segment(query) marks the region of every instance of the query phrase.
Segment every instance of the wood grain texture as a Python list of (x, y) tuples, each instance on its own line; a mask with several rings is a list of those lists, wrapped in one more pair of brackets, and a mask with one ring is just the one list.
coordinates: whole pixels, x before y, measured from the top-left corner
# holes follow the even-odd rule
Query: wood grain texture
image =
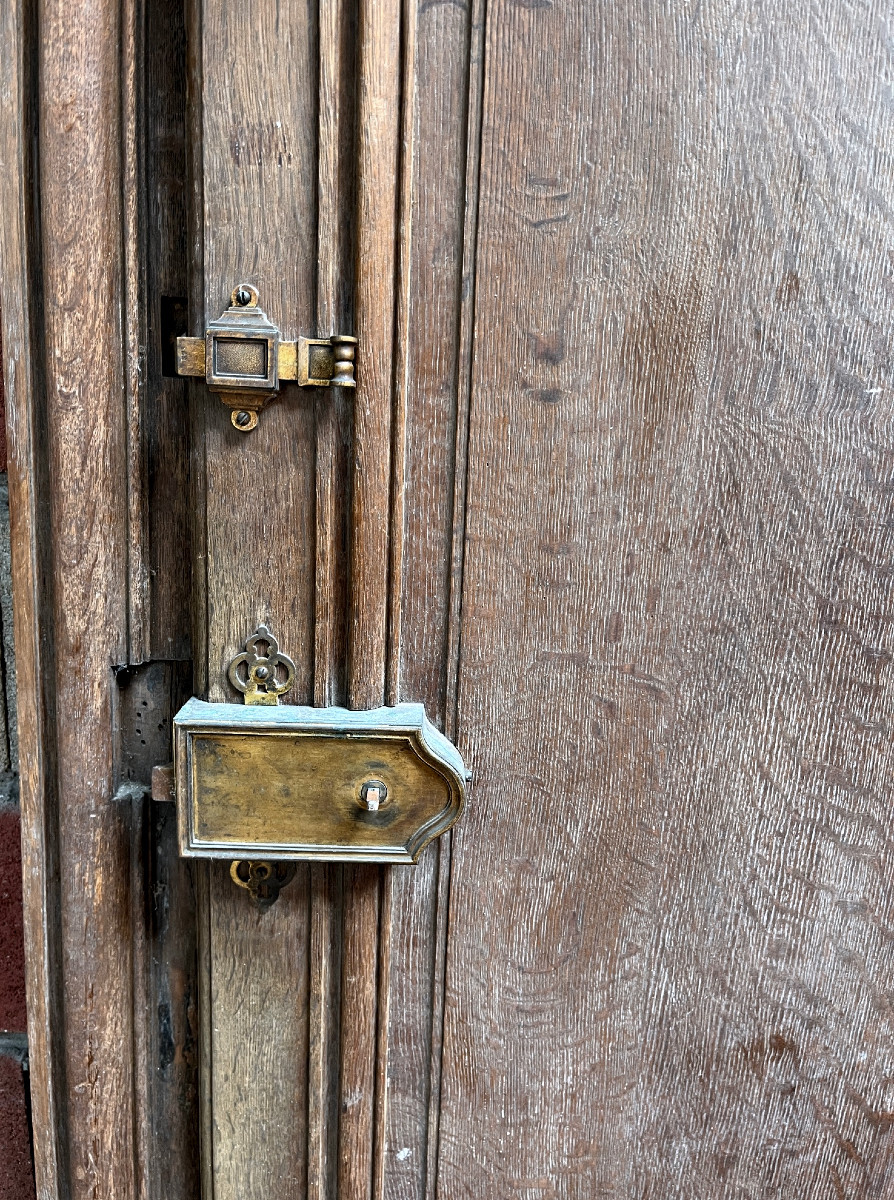
[[(319, 55), (316, 331), (321, 337), (353, 330), (352, 301), (353, 254), (354, 78), (356, 66), (356, 13), (347, 0), (321, 0), (319, 7)], [(346, 704), (348, 555), (352, 437), (353, 433), (353, 396), (337, 388), (315, 391), (316, 439), (314, 661), (314, 703), (321, 706)]]
[(213, 1188), (218, 1200), (270, 1197), (292, 1198), (306, 1189), (307, 1110), (306, 1087), (308, 985), (308, 869), (302, 870), (269, 911), (260, 914), (231, 882), (228, 863), (209, 863), (211, 930), (211, 1030), (210, 1091), (213, 1126)]
[[(444, 727), (448, 689), (448, 638), (453, 566), (455, 452), (462, 349), (458, 336), (463, 305), (471, 301), (472, 289), (463, 289), (463, 247), (466, 236), (466, 148), (471, 47), (475, 46), (471, 13), (462, 5), (411, 5), (405, 12), (400, 254), (395, 363), (395, 508), (393, 518), (389, 698), (423, 700), (430, 716)], [(413, 870), (392, 871), (392, 917), (388, 934), (391, 955), (385, 1124), (380, 1134), (384, 1196), (401, 1200), (433, 1194), (440, 1072), (440, 999), (442, 995), (449, 838), (430, 847)]]
[(310, 917), (308, 1029), (307, 1200), (325, 1200), (336, 1195), (340, 1016), (342, 898), (343, 894), (343, 872), (340, 866), (313, 864), (310, 868)]
[(349, 707), (370, 708), (382, 703), (385, 685), (389, 556), (394, 330), (394, 291), (396, 279), (396, 234), (399, 156), (401, 65), (400, 55), (401, 7), (398, 0), (360, 0), (358, 24), (358, 100), (356, 172), (357, 208), (356, 221), (355, 332), (363, 348), (354, 397), (354, 469), (352, 487)]
[[(240, 5), (202, 6), (201, 87), (204, 311), (192, 317), (197, 334), (227, 306), (233, 285), (245, 281), (259, 288), (261, 304), (288, 340), (314, 325), (316, 241), (313, 221), (316, 187), (315, 12), (308, 0), (264, 0), (249, 10)], [(206, 564), (209, 592), (206, 609), (209, 699), (235, 698), (225, 681), (226, 665), (259, 623), (267, 623), (299, 667), (295, 690), (285, 701), (302, 702), (311, 695), (314, 516), (313, 405), (308, 394), (286, 385), (250, 438), (233, 429), (224, 405), (203, 389)], [(286, 54), (278, 30), (289, 31)]]
[(375, 1194), (373, 1165), (374, 1153), (379, 983), (381, 879), (386, 867), (345, 865), (343, 873), (344, 884), (342, 938), (341, 1014), (337, 1189), (338, 1199), (367, 1200)]
[(131, 797), (131, 925), (134, 947), (135, 1091), (139, 1194), (147, 1200), (195, 1200), (199, 1197), (197, 927), (192, 865), (177, 856), (176, 811), (168, 799), (156, 803), (146, 785), (155, 764), (172, 754), (172, 717), (191, 692), (190, 663), (152, 663), (118, 672), (118, 699), (114, 722), (119, 735), (120, 797)]
[(45, 567), (47, 544), (41, 537), (40, 485), (45, 481), (44, 431), (36, 413), (41, 390), (39, 330), (30, 286), (34, 248), (32, 218), (33, 145), (28, 120), (34, 64), (30, 51), (34, 14), (30, 5), (16, 2), (0, 8), (0, 39), (7, 51), (0, 79), (0, 204), (5, 218), (0, 223), (0, 269), (4, 298), (0, 310), (6, 414), (9, 446), (10, 545), (13, 586), (19, 740), (24, 922), (30, 1065), (30, 1097), (33, 1128), (42, 1132), (32, 1146), (38, 1200), (54, 1200), (67, 1176), (64, 1079), (61, 1073), (63, 1027), (56, 966), (59, 943), (59, 928), (52, 880), (58, 869), (55, 838), (47, 809), (54, 769), (46, 700), (47, 682), (41, 668), (42, 618), (46, 612)]
[(151, 891), (146, 897), (149, 961), (147, 1012), (150, 1028), (148, 1063), (151, 1072), (149, 1089), (150, 1119), (146, 1131), (148, 1193), (157, 1200), (171, 1200), (174, 1196), (197, 1200), (201, 1193), (200, 1180), (198, 1076), (199, 1058), (199, 999), (197, 991), (197, 927), (193, 866), (177, 856), (175, 807), (152, 802), (146, 812), (144, 855)]
[[(113, 666), (127, 653), (126, 548), (125, 374), (120, 320), (125, 296), (121, 259), (122, 68), (120, 10), (101, 3), (61, 7), (51, 3), (18, 13), (13, 55), (9, 120), (19, 122), (14, 142), (5, 138), (7, 197), (3, 258), (4, 286), (12, 291), (4, 313), (12, 441), (13, 551), (18, 649), (30, 1002), (33, 1034), (39, 1196), (135, 1195), (131, 950), (129, 912), (129, 810), (116, 799)], [(35, 20), (42, 31), (36, 60), (30, 57)], [(31, 106), (30, 88), (39, 79), (38, 114)]]
[[(319, 53), (316, 332), (322, 336), (352, 330), (353, 186), (356, 31), (355, 6), (342, 0), (321, 0), (319, 7)], [(345, 705), (347, 695), (347, 647), (348, 557), (353, 399), (337, 388), (315, 392), (315, 487), (314, 702), (317, 706)], [(310, 868), (310, 921), (308, 1033), (307, 1200), (329, 1200), (337, 1195), (340, 1067), (343, 899), (344, 883), (342, 867), (317, 864)]]
[[(148, 653), (145, 561), (155, 529), (145, 523), (145, 435), (156, 426), (144, 389), (143, 220), (144, 132), (157, 128), (142, 106), (144, 17), (152, 25), (141, 4), (87, 5), (3, 10), (11, 22), (4, 97), (2, 282), (11, 438), (12, 549), (19, 666), (32, 1111), (39, 1197), (158, 1194), (151, 1131), (166, 1130), (167, 1162), (177, 1181), (164, 1195), (191, 1195), (182, 1136), (191, 1119), (154, 1092), (145, 1052), (154, 1042), (151, 997), (164, 970), (145, 935), (139, 818), (133, 799), (151, 770), (153, 750), (169, 741), (170, 694), (156, 711), (141, 710), (135, 739), (121, 687), (127, 660)], [(147, 175), (158, 180), (157, 161)]]
[[(222, 311), (236, 282), (248, 282), (259, 288), (261, 303), (287, 339), (313, 332), (317, 249), (314, 216), (316, 200), (317, 7), (306, 0), (263, 0), (258, 4), (199, 5), (192, 18), (190, 55), (192, 120), (200, 141), (193, 166), (200, 239), (193, 268), (203, 279), (199, 309), (190, 315), (195, 334)], [(234, 886), (225, 867), (209, 869), (200, 935), (208, 941), (199, 958), (210, 975), (204, 982), (206, 1178), (216, 1200), (273, 1200), (301, 1194), (307, 1186), (309, 869), (304, 866), (270, 911), (258, 914), (246, 893)], [(296, 685), (285, 701), (307, 703), (313, 695), (314, 633), (314, 406), (311, 396), (287, 385), (249, 436), (233, 429), (226, 408), (200, 384), (196, 386), (194, 439), (198, 512), (195, 530), (198, 681), (208, 699), (239, 699), (226, 682), (226, 665), (259, 623), (267, 623), (298, 667)]]
[(891, 300), (890, 10), (874, 3), (759, 5), (526, 5), (489, 4), (460, 699), (460, 744), (477, 777), (467, 817), (455, 832), (438, 1194), (453, 1197), (887, 1196), (894, 1184), (889, 1134), (894, 1053), (889, 992), (893, 865), (887, 784), (891, 766)]
[[(394, 365), (394, 301), (396, 281), (401, 74), (401, 6), (398, 0), (359, 0), (357, 24), (357, 109), (354, 328), (362, 349), (354, 405), (347, 684), (349, 708), (369, 708), (384, 703), (387, 665), (392, 469), (391, 463)], [(381, 1127), (381, 1083), (386, 1066), (386, 1026), (381, 1026), (389, 988), (387, 973), (389, 930), (381, 921), (383, 893), (386, 907), (390, 891), (387, 868), (353, 867), (344, 872), (342, 946), (340, 1108), (338, 1138), (338, 1196), (361, 1200), (381, 1194), (382, 1157), (374, 1142)]]

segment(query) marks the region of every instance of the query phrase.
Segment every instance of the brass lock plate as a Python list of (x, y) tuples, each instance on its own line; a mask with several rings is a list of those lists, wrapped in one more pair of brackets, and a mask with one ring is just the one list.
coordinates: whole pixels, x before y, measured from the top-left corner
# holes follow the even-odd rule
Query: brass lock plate
[(233, 426), (244, 433), (257, 427), (259, 410), (276, 395), (282, 381), (293, 381), (302, 387), (355, 387), (354, 363), (357, 340), (349, 335), (335, 335), (329, 338), (285, 340), (260, 306), (258, 290), (249, 284), (241, 284), (232, 290), (230, 306), (220, 317), (210, 323), (203, 338), (178, 337), (176, 345), (176, 370), (180, 376), (204, 376), (208, 386), (230, 409)]
[(422, 705), (410, 704), (359, 712), (336, 708), (216, 704), (191, 699), (175, 717), (175, 775), (180, 849), (183, 856), (228, 859), (316, 860), (414, 863), (426, 844), (454, 824), (463, 809), (467, 773), (459, 752), (427, 719)]

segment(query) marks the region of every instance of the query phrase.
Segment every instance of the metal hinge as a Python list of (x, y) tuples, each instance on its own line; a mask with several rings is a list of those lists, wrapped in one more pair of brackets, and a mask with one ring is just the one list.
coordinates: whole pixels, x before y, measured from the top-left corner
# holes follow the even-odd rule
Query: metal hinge
[(259, 294), (252, 285), (242, 284), (233, 289), (230, 307), (209, 325), (204, 338), (177, 337), (177, 374), (182, 376), (205, 377), (207, 384), (231, 410), (231, 419), (235, 428), (247, 433), (257, 426), (259, 410), (278, 393), (281, 382), (292, 381), (303, 387), (356, 387), (354, 369), (357, 338), (338, 334), (324, 340), (299, 337), (296, 341), (283, 341), (279, 330), (258, 305)]

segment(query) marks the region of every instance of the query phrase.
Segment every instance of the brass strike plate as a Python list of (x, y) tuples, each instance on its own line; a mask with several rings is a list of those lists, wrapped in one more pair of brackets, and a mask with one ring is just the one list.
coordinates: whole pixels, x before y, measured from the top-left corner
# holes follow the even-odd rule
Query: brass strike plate
[(463, 809), (467, 773), (459, 752), (427, 719), (422, 704), (404, 704), (367, 711), (249, 703), (243, 706), (191, 700), (175, 716), (175, 776), (180, 851), (183, 856), (235, 860), (303, 860), (414, 863), (427, 843), (447, 830)]

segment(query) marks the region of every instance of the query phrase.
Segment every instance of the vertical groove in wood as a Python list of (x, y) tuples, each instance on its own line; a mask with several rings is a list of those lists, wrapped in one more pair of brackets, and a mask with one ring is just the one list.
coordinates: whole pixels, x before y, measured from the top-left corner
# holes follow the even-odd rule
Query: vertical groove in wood
[[(468, 39), (468, 97), (464, 183), (464, 218), (458, 337), (458, 359), (449, 594), (443, 708), (446, 734), (456, 743), (459, 739), (458, 710), (462, 628), (462, 584), (464, 567), (469, 465), (469, 434), (475, 340), (475, 310), (477, 291), (478, 218), (483, 124), (487, 0), (473, 0)], [(440, 842), (436, 918), (436, 959), (433, 983), (429, 1139), (426, 1169), (426, 1198), (439, 1200), (440, 1131), (451, 888), (453, 864), (453, 837), (451, 832)]]
[[(354, 329), (350, 306), (351, 229), (350, 136), (352, 129), (352, 97), (349, 90), (353, 61), (349, 49), (353, 34), (351, 14), (345, 0), (319, 0), (320, 51), (318, 118), (317, 243), (316, 328), (321, 337)], [(336, 388), (314, 392), (316, 453), (315, 594), (314, 635), (314, 703), (323, 706), (345, 703), (345, 662), (347, 565), (344, 560), (349, 486), (349, 445), (353, 398)]]
[(410, 250), (413, 222), (413, 177), (416, 122), (415, 89), (417, 5), (411, 0), (404, 1), (401, 25), (402, 38), (399, 119), (399, 173), (396, 199), (397, 217), (395, 249), (394, 323), (392, 377), (393, 397), (391, 423), (391, 483), (388, 590), (388, 617), (385, 692), (386, 704), (397, 704), (400, 692), (401, 620), (403, 585), (403, 547), (405, 531), (406, 459), (408, 373), (410, 364), (408, 349), (413, 262)]
[(145, 368), (146, 327), (143, 300), (144, 253), (142, 208), (144, 192), (141, 182), (140, 142), (138, 138), (138, 121), (142, 115), (140, 96), (143, 78), (142, 31), (143, 0), (121, 0), (121, 206), (122, 260), (121, 319), (126, 407), (127, 503), (128, 536), (126, 541), (128, 597), (127, 626), (127, 663), (140, 663), (148, 657), (150, 645), (147, 576), (145, 561), (148, 526), (146, 507), (146, 461), (142, 414), (142, 397)]
[[(354, 398), (348, 701), (352, 708), (375, 707), (383, 702), (386, 682), (389, 590), (394, 341), (401, 70), (401, 9), (399, 0), (359, 0), (356, 195), (355, 332), (359, 339), (358, 385)], [(375, 1185), (376, 1052), (380, 1047), (377, 1021), (382, 957), (380, 919), (383, 870), (360, 865), (345, 870), (341, 1028), (341, 1060), (338, 1193), (341, 1200), (370, 1200)]]
[[(135, 1195), (133, 1040), (133, 967), (129, 923), (130, 821), (117, 799), (111, 666), (127, 653), (126, 521), (118, 501), (127, 492), (125, 367), (121, 351), (122, 320), (127, 304), (122, 274), (122, 118), (130, 100), (122, 91), (119, 12), (115, 4), (60, 6), (50, 1), (14, 15), (16, 31), (3, 43), (16, 48), (3, 73), (13, 89), (4, 117), (3, 309), (11, 442), (11, 480), (22, 762), (22, 794), (37, 1174), (40, 1196), (113, 1194), (127, 1200)], [(24, 88), (31, 39), (39, 50), (37, 108)], [(46, 393), (39, 395), (28, 376), (39, 356)], [(37, 308), (43, 316), (39, 342), (28, 322)], [(36, 163), (30, 162), (33, 129), (40, 129)]]
[[(342, 0), (318, 0), (319, 49), (316, 332), (321, 336), (354, 330), (350, 309), (352, 132), (353, 25), (351, 7)], [(346, 703), (347, 564), (345, 560), (349, 498), (351, 424), (353, 398), (336, 389), (315, 392), (315, 579), (313, 700), (318, 707)], [(310, 870), (310, 946), (308, 1002), (308, 1102), (307, 1193), (310, 1200), (335, 1200), (337, 1182), (342, 900), (343, 870), (336, 866), (315, 863)]]
[(181, 328), (181, 304), (188, 306), (189, 277), (190, 195), (188, 172), (187, 90), (190, 86), (186, 59), (187, 5), (181, 0), (140, 0), (142, 49), (138, 93), (141, 109), (138, 149), (142, 198), (139, 206), (142, 308), (139, 337), (143, 338), (140, 427), (134, 434), (143, 440), (139, 453), (145, 546), (142, 557), (144, 660), (185, 660), (191, 658), (191, 543), (189, 381), (165, 373), (166, 339), (173, 332), (189, 332), (185, 318)]
[(468, 491), (468, 457), (477, 287), (478, 219), (485, 74), (486, 0), (473, 0), (469, 30), (468, 67), (469, 74), (464, 191), (464, 220), (460, 290), (462, 302), (459, 308), (458, 342), (457, 401), (455, 433), (449, 600), (443, 709), (446, 735), (455, 741), (458, 736), (457, 710), (462, 628), (462, 588)]
[[(187, 93), (186, 126), (186, 161), (188, 184), (188, 248), (189, 269), (187, 277), (190, 333), (202, 337), (205, 331), (204, 290), (204, 179), (202, 167), (203, 91), (202, 0), (185, 0), (186, 25)], [(209, 693), (208, 636), (207, 462), (205, 430), (207, 403), (206, 389), (203, 382), (189, 380), (187, 384), (188, 398), (190, 449), (189, 486), (192, 518), (191, 571), (191, 634), (194, 688), (197, 696), (208, 698)]]
[(35, 287), (40, 250), (35, 236), (33, 139), (31, 125), (37, 77), (34, 57), (37, 24), (34, 0), (14, 0), (0, 7), (0, 43), (7, 49), (0, 84), (0, 264), (3, 367), (9, 447), (9, 488), (19, 744), (25, 950), (34, 1164), (37, 1200), (54, 1200), (68, 1193), (67, 1123), (62, 1012), (59, 972), (60, 936), (57, 894), (58, 852), (53, 819), (55, 764), (47, 670), (52, 664), (52, 626), (47, 620), (48, 543), (41, 504), (46, 485), (46, 451), (40, 414), (43, 406), (42, 337), (39, 326), (39, 289)]
[[(393, 551), (388, 700), (420, 699), (439, 726), (450, 729), (451, 632), (454, 544), (461, 544), (462, 457), (464, 348), (458, 342), (473, 294), (466, 262), (471, 234), (469, 209), (475, 186), (478, 12), (459, 6), (410, 6), (405, 11), (402, 157), (395, 388)], [(391, 882), (392, 915), (387, 946), (392, 964), (388, 993), (388, 1068), (384, 1078), (388, 1100), (376, 1156), (385, 1200), (423, 1200), (434, 1195), (437, 1161), (442, 1016), (450, 853), (449, 835), (427, 850), (413, 871), (394, 871)]]

